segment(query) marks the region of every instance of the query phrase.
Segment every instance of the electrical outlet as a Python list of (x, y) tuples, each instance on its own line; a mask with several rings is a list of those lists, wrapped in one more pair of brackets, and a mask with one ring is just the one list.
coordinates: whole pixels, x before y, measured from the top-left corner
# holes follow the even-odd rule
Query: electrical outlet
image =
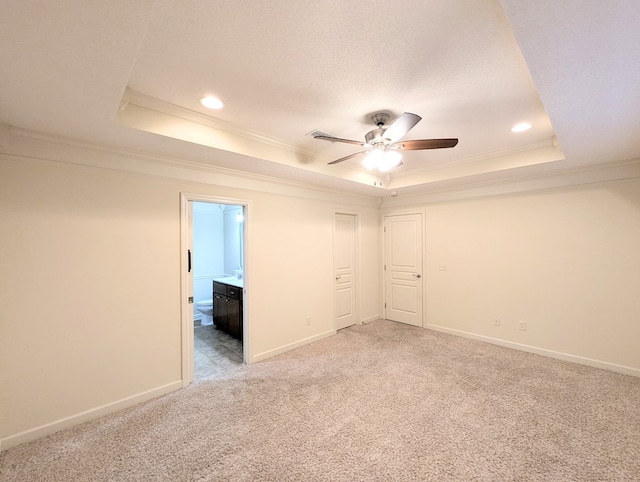
[(305, 319), (306, 325), (310, 325), (310, 317), (307, 316)]
[(501, 319), (496, 317), (494, 320), (494, 326), (501, 326)]
[(441, 270), (439, 271), (446, 271), (448, 270), (448, 266), (445, 264), (441, 264), (439, 269)]
[(520, 321), (519, 324), (519, 330), (524, 331), (526, 331), (527, 330), (526, 321)]

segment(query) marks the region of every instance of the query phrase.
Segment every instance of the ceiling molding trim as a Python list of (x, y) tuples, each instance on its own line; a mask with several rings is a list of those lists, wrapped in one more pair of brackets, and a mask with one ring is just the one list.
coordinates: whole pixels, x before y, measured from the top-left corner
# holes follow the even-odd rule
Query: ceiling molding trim
[(195, 122), (182, 116), (178, 116), (129, 101), (124, 103), (116, 116), (121, 125), (151, 133), (239, 155), (271, 162), (281, 165), (357, 183), (367, 186), (375, 186), (379, 179), (369, 171), (364, 172), (345, 168), (341, 166), (329, 166), (316, 158), (302, 157), (300, 153), (287, 148), (283, 149), (278, 145), (265, 143), (261, 140), (221, 130), (201, 122)]
[(564, 160), (564, 156), (558, 145), (556, 138), (554, 137), (549, 140), (517, 147), (517, 148), (491, 152), (457, 159), (428, 165), (422, 168), (416, 169), (406, 173), (399, 171), (394, 175), (394, 178), (400, 178), (404, 176), (410, 176), (414, 174), (429, 172), (449, 167), (482, 162), (489, 161), (499, 158), (506, 158), (520, 155), (524, 153), (532, 153), (551, 148), (555, 149), (562, 158), (557, 160)]
[(327, 166), (328, 157), (300, 150), (287, 143), (189, 109), (128, 89), (123, 97), (118, 114), (119, 123), (130, 127), (185, 141), (276, 163), (370, 186), (383, 185), (385, 190), (395, 190), (400, 188), (425, 186), (441, 180), (515, 168), (546, 162), (563, 160), (564, 156), (554, 138), (541, 142), (511, 149), (481, 154), (434, 165), (428, 165), (421, 169), (400, 171), (382, 176), (365, 169), (359, 164), (345, 163), (339, 166)]
[(640, 179), (640, 158), (616, 163), (610, 163), (594, 165), (562, 171), (539, 173), (532, 173), (491, 180), (480, 181), (476, 180), (467, 183), (433, 189), (428, 192), (402, 195), (395, 197), (384, 197), (381, 210), (390, 209), (398, 207), (417, 206), (442, 202), (449, 202), (491, 196), (558, 189), (565, 189), (595, 184)]
[(393, 177), (389, 185), (389, 189), (399, 189), (424, 184), (426, 188), (430, 184), (442, 181), (460, 179), (471, 176), (475, 176), (508, 171), (543, 164), (552, 164), (564, 160), (564, 154), (550, 142), (541, 145), (537, 149), (521, 150), (517, 152), (511, 151), (505, 155), (479, 161), (460, 163), (442, 164), (435, 168), (412, 173), (413, 176)]
[(247, 139), (281, 149), (312, 159), (328, 162), (333, 160), (327, 156), (319, 155), (313, 152), (300, 149), (282, 140), (264, 135), (264, 134), (241, 127), (235, 124), (200, 113), (132, 90), (127, 88), (121, 104), (120, 111), (125, 110), (129, 104), (136, 105), (143, 108), (198, 124), (231, 134), (243, 137)]
[(331, 203), (340, 202), (354, 205), (378, 208), (379, 197), (326, 188), (305, 182), (285, 179), (180, 159), (135, 151), (115, 148), (29, 130), (4, 124), (5, 128), (0, 130), (0, 156), (15, 159), (24, 158), (77, 165), (152, 177), (219, 187), (323, 201)]

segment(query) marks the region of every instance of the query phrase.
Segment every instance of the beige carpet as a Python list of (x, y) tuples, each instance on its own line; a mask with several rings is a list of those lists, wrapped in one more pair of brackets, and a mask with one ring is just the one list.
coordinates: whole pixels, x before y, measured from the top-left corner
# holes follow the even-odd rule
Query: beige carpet
[(232, 368), (221, 377), (202, 382), (175, 393), (3, 452), (0, 459), (0, 478), (4, 481), (204, 480), (339, 481), (402, 480), (551, 480), (640, 480), (640, 379), (529, 354), (383, 320), (341, 331), (338, 335), (251, 366)]

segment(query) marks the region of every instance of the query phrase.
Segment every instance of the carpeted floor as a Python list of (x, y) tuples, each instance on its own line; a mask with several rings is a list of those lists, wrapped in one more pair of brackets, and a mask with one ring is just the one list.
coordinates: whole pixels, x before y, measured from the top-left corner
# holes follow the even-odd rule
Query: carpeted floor
[(251, 481), (515, 480), (550, 481), (640, 480), (640, 379), (560, 361), (396, 323), (382, 320), (340, 331), (338, 335), (250, 366), (231, 368), (218, 378), (207, 380), (161, 398), (6, 451), (0, 455), (0, 478), (4, 481), (234, 480)]

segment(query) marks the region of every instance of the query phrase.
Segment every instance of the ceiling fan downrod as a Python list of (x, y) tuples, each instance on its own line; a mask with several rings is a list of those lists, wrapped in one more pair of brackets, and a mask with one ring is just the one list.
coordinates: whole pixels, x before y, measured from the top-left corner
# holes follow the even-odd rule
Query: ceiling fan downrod
[(390, 117), (389, 113), (383, 112), (379, 112), (372, 115), (371, 114), (371, 119), (374, 125), (375, 125), (379, 128), (386, 124)]
[(385, 112), (379, 112), (371, 115), (371, 119), (373, 123), (378, 127), (372, 130), (365, 135), (365, 142), (369, 145), (376, 146), (382, 143), (385, 143), (385, 139), (383, 137), (386, 128), (383, 127), (389, 119), (390, 115)]

